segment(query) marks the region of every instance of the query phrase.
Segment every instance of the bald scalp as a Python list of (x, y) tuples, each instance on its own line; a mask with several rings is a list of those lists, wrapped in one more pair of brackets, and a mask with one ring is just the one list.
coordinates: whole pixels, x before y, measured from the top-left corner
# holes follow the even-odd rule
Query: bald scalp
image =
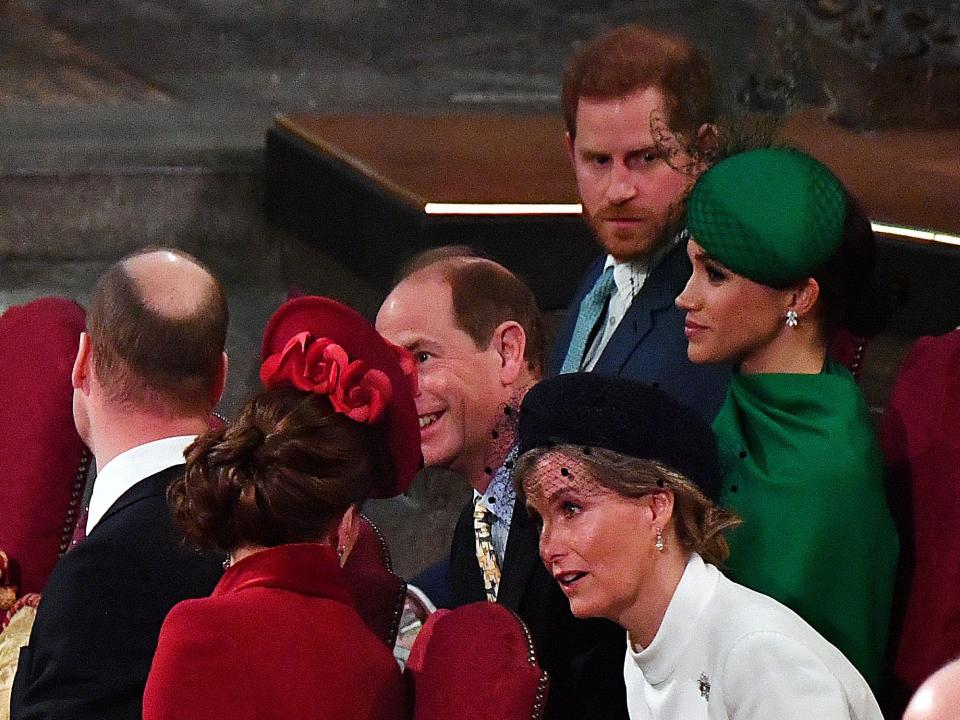
[(199, 261), (182, 251), (162, 249), (141, 251), (123, 259), (109, 268), (97, 282), (87, 316), (94, 372), (110, 401), (152, 411), (175, 415), (199, 414), (211, 410), (220, 380), (222, 354), (225, 343), (228, 316), (225, 296), (219, 283)]
[(194, 317), (217, 290), (217, 283), (208, 270), (195, 259), (185, 253), (173, 249), (141, 252), (121, 260), (120, 265), (135, 286), (142, 303), (159, 316), (172, 320)]
[(960, 720), (960, 658), (947, 664), (932, 675), (922, 684), (913, 697), (904, 715), (902, 720)]
[(529, 371), (536, 377), (541, 376), (545, 365), (545, 343), (542, 317), (533, 293), (524, 283), (505, 267), (489, 259), (470, 254), (470, 249), (462, 246), (429, 250), (413, 258), (405, 267), (405, 274), (397, 285), (406, 282), (441, 280), (451, 287), (453, 311), (457, 326), (471, 337), (478, 349), (485, 349), (489, 346), (496, 328), (504, 322), (514, 321), (523, 328), (526, 338), (524, 357)]

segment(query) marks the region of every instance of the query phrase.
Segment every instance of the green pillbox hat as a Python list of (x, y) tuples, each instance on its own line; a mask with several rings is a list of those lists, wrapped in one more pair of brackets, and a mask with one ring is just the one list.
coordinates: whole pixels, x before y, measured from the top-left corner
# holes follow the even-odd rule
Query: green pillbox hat
[(713, 258), (734, 272), (762, 284), (781, 287), (808, 277), (835, 253), (841, 242), (845, 216), (845, 197), (841, 184), (828, 168), (807, 154), (794, 149), (779, 148), (752, 150), (726, 158), (701, 176), (691, 193), (688, 205), (688, 226), (694, 240)]

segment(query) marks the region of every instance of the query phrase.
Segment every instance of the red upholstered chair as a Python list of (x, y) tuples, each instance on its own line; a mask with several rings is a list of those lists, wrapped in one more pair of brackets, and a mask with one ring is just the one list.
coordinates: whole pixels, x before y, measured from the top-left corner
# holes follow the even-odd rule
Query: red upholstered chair
[(343, 568), (359, 614), (369, 629), (392, 649), (396, 640), (406, 593), (406, 582), (394, 573), (387, 544), (380, 531), (365, 515), (359, 515), (359, 534)]
[(10, 556), (12, 584), (18, 588), (18, 594), (40, 592), (56, 561), (67, 548), (77, 518), (90, 455), (77, 434), (73, 424), (71, 372), (85, 318), (83, 308), (70, 300), (50, 297), (9, 308), (0, 318), (0, 489), (0, 547)]
[(830, 340), (828, 350), (828, 355), (846, 367), (851, 373), (856, 381), (859, 382), (869, 340), (867, 337), (857, 335), (844, 328), (837, 328)]
[(938, 337), (920, 337), (902, 363), (879, 432), (887, 466), (887, 481), (892, 510), (900, 531), (902, 574), (896, 599), (901, 606), (895, 614), (894, 630), (903, 621), (896, 652), (895, 678), (906, 686), (907, 697), (934, 671), (960, 654), (960, 467), (960, 329)]
[(503, 605), (481, 602), (450, 610), (440, 610), (430, 616), (414, 644), (405, 669), (414, 708), (413, 720), (491, 720), (538, 720), (542, 718), (548, 684), (547, 673), (539, 668), (529, 632), (521, 620)]

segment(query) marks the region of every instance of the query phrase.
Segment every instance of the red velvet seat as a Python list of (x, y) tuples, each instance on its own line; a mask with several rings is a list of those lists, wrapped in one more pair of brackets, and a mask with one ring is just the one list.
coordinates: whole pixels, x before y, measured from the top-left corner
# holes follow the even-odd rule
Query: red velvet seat
[(888, 486), (892, 509), (900, 531), (902, 575), (897, 599), (902, 608), (895, 615), (894, 630), (902, 619), (902, 628), (896, 648), (895, 678), (905, 685), (907, 694), (914, 691), (926, 677), (960, 653), (960, 497), (960, 330), (937, 337), (920, 337), (903, 361), (880, 430), (880, 438), (887, 464)]
[(369, 629), (392, 650), (396, 640), (406, 592), (406, 582), (393, 572), (389, 551), (385, 540), (377, 527), (366, 516), (360, 515), (359, 532), (356, 542), (343, 568), (359, 614)]
[(405, 671), (411, 693), (415, 720), (537, 720), (542, 718), (548, 685), (547, 673), (539, 668), (529, 631), (521, 620), (503, 605), (481, 602), (450, 610), (440, 610), (430, 616), (414, 643)]
[(18, 595), (40, 591), (59, 556), (65, 551), (77, 519), (90, 455), (74, 429), (72, 413), (72, 387), (70, 377), (80, 335), (85, 326), (84, 311), (77, 303), (61, 298), (43, 298), (24, 305), (11, 307), (0, 318), (0, 499), (0, 547), (10, 556), (12, 583), (18, 587)]
[(844, 328), (838, 328), (831, 337), (828, 349), (828, 355), (846, 367), (851, 373), (855, 380), (859, 383), (869, 341), (867, 337), (857, 335)]

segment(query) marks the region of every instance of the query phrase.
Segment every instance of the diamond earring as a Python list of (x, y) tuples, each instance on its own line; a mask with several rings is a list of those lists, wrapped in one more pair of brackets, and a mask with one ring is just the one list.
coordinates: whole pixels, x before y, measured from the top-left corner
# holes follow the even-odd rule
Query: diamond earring
[(656, 529), (656, 534), (655, 547), (658, 552), (664, 552), (664, 545), (662, 533), (661, 529), (658, 526)]
[(799, 322), (797, 311), (791, 310), (786, 311), (786, 319), (785, 323), (787, 327), (794, 328), (798, 326)]

